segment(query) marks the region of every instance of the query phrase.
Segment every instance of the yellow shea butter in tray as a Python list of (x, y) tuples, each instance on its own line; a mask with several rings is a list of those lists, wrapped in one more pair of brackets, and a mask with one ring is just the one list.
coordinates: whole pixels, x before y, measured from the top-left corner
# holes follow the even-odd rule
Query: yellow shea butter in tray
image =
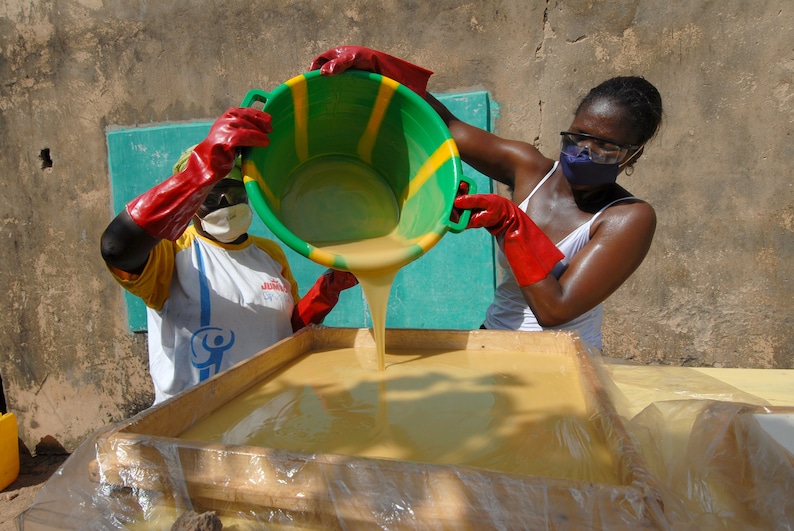
[(378, 370), (374, 349), (357, 347), (312, 351), (265, 381), (260, 382), (181, 434), (180, 438), (234, 445), (247, 445), (314, 453), (331, 453), (429, 463), (463, 465), (505, 472), (617, 484), (612, 456), (589, 416), (577, 367), (571, 358), (555, 353), (521, 353), (492, 350), (424, 350), (419, 354), (406, 351), (388, 351), (385, 371)]

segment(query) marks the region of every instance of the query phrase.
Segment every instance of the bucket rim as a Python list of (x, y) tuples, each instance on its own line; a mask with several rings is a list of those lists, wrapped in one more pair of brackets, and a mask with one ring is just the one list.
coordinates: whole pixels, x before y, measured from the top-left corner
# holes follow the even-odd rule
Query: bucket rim
[[(423, 111), (423, 120), (427, 120), (441, 148), (449, 150), (447, 160), (452, 162), (453, 190), (449, 192), (453, 201), (462, 182), (466, 182), (473, 194), (475, 185), (472, 180), (463, 175), (462, 163), (451, 133), (443, 120), (426, 100), (407, 87), (390, 78), (377, 73), (359, 70), (349, 70), (333, 76), (324, 76), (318, 69), (297, 75), (277, 86), (269, 93), (259, 89), (250, 90), (243, 99), (241, 106), (250, 107), (261, 102), (266, 113), (277, 99), (291, 92), (293, 86), (302, 83), (316, 82), (321, 78), (345, 78), (358, 79), (378, 85), (389, 83), (393, 85), (394, 94)], [(323, 266), (346, 271), (350, 270), (344, 256), (325, 251), (299, 237), (286, 226), (269, 205), (277, 201), (264, 183), (252, 155), (254, 150), (268, 148), (243, 148), (241, 152), (244, 183), (254, 210), (275, 236), (297, 253)], [(428, 252), (443, 236), (447, 231), (460, 232), (465, 229), (470, 212), (464, 211), (452, 222), (452, 200), (446, 208), (435, 221), (435, 226), (425, 235), (418, 238), (423, 243), (408, 246), (399, 264), (392, 264), (395, 268), (404, 266)], [(376, 269), (389, 269), (388, 264), (379, 262)]]

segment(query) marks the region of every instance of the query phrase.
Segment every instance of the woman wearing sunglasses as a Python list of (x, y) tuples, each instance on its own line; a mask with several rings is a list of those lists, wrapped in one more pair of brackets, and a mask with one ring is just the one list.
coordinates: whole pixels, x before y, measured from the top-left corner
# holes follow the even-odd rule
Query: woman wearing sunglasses
[(577, 107), (572, 124), (562, 133), (560, 153), (548, 158), (529, 143), (504, 139), (460, 121), (425, 89), (432, 72), (379, 51), (355, 46), (341, 46), (325, 52), (314, 59), (310, 69), (320, 69), (324, 75), (333, 75), (349, 69), (369, 70), (393, 78), (425, 98), (437, 111), (451, 131), (463, 160), (485, 175), (508, 186), (513, 191), (513, 202), (495, 194), (462, 195), (454, 205), (472, 212), (468, 228), (484, 227), (496, 237), (500, 248), (499, 261), (505, 270), (483, 324), (483, 328), (534, 331), (545, 329), (575, 330), (581, 338), (601, 349), (602, 302), (629, 278), (647, 255), (655, 230), (656, 216), (651, 205), (635, 197), (615, 181), (621, 173), (631, 174), (648, 141), (656, 134), (662, 119), (662, 100), (656, 88), (642, 77), (615, 77), (593, 88)]
[(276, 242), (247, 234), (252, 217), (236, 151), (245, 146), (267, 147), (272, 126), (270, 115), (252, 108), (230, 109), (214, 123), (205, 141), (185, 151), (174, 167), (172, 176), (127, 204), (102, 234), (102, 255), (114, 279), (146, 304), (150, 372), (154, 385), (155, 405), (251, 356), (310, 323), (319, 324), (335, 305), (342, 290), (357, 284), (355, 277), (347, 272), (328, 270), (302, 298), (283, 250)]
[(526, 330), (559, 329), (576, 331), (582, 339), (602, 349), (602, 303), (630, 277), (647, 255), (655, 230), (656, 216), (651, 205), (635, 197), (615, 181), (622, 174), (631, 175), (649, 140), (657, 133), (662, 117), (661, 97), (654, 86), (641, 77), (616, 77), (606, 81), (591, 90), (578, 106), (571, 124), (561, 135), (561, 145), (558, 157), (548, 159), (529, 143), (504, 139), (461, 122), (436, 101), (429, 99), (449, 126), (463, 159), (485, 175), (511, 187), (513, 202), (495, 195), (473, 195), (459, 198), (455, 206), (473, 210), (470, 227), (484, 227), (497, 237), (501, 250), (498, 260), (505, 270), (482, 326), (489, 329)]

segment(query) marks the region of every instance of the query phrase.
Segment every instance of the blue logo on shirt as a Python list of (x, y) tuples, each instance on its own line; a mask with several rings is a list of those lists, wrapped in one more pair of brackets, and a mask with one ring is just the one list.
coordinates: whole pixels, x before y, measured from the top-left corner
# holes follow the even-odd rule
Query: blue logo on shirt
[(235, 341), (235, 336), (234, 332), (230, 330), (226, 330), (216, 327), (204, 326), (194, 333), (191, 339), (191, 364), (199, 370), (199, 378), (201, 382), (220, 372), (221, 364), (224, 352), (231, 348)]

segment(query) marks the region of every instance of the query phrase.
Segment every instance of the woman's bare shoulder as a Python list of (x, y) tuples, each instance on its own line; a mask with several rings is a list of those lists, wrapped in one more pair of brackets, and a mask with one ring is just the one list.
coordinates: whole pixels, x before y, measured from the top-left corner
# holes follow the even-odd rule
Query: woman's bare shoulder
[(657, 223), (656, 212), (652, 205), (646, 201), (632, 196), (627, 196), (607, 208), (601, 215), (598, 223), (601, 227), (594, 227), (598, 230), (604, 229), (607, 234), (617, 232), (634, 234), (639, 237), (643, 236), (652, 238)]

